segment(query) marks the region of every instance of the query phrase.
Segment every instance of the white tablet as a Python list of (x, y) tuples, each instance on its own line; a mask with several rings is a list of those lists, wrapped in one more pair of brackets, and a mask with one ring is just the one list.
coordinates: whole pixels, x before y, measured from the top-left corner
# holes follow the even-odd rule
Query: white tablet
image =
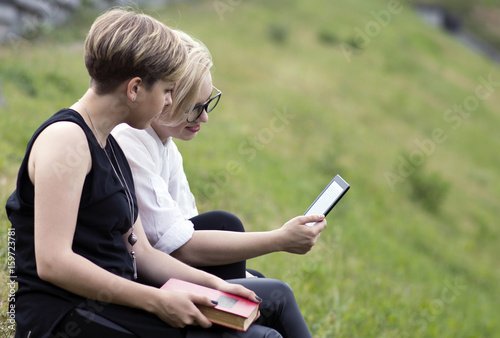
[[(321, 193), (306, 211), (304, 215), (318, 214), (322, 214), (326, 216), (336, 204), (344, 195), (349, 189), (350, 185), (337, 174), (333, 179), (325, 188)], [(316, 222), (307, 223), (308, 227), (316, 224)]]

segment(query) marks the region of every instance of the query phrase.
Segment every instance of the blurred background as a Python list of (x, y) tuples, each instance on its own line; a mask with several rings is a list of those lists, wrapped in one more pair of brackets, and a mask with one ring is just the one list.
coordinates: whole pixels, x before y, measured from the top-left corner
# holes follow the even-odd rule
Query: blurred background
[[(277, 253), (249, 261), (248, 266), (291, 284), (314, 337), (500, 337), (500, 302), (499, 240), (500, 172), (500, 111), (500, 4), (493, 0), (436, 0), (266, 1), (256, 0), (170, 1), (154, 0), (132, 5), (173, 27), (188, 32), (205, 43), (214, 56), (213, 84), (223, 92), (222, 100), (194, 141), (177, 141), (200, 212), (223, 208), (241, 217), (248, 232), (275, 229), (296, 215), (302, 214), (336, 173), (341, 175), (352, 187), (327, 218), (328, 226), (311, 252), (303, 256)], [(15, 188), (16, 175), (27, 143), (35, 129), (56, 111), (73, 104), (88, 89), (88, 75), (83, 63), (83, 41), (94, 18), (109, 6), (131, 4), (125, 1), (70, 0), (60, 1), (0, 0), (0, 198), (3, 204)], [(0, 337), (13, 337), (6, 300), (11, 291), (7, 283), (9, 262), (15, 259), (9, 251), (9, 224), (3, 206), (0, 211), (1, 310)]]

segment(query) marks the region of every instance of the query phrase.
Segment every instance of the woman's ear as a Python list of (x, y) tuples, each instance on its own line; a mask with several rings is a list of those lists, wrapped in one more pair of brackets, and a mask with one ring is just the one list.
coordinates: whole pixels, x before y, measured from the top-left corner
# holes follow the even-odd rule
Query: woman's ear
[(129, 99), (134, 103), (137, 99), (144, 85), (144, 83), (140, 77), (134, 77), (128, 81), (127, 88), (127, 92), (126, 94)]

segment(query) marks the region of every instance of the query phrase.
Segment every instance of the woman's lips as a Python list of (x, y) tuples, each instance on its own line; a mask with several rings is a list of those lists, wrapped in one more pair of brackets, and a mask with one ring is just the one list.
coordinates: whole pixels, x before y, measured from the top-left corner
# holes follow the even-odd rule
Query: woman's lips
[(198, 132), (201, 128), (201, 125), (196, 125), (198, 126), (186, 127), (189, 131), (194, 133)]

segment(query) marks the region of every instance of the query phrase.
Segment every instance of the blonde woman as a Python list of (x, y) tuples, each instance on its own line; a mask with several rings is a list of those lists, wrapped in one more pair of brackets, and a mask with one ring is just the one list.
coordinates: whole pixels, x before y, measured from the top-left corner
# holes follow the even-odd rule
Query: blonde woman
[[(173, 104), (154, 120), (150, 127), (145, 130), (138, 130), (122, 124), (113, 130), (113, 134), (124, 150), (133, 172), (139, 207), (145, 230), (151, 244), (156, 248), (167, 253), (192, 266), (198, 267), (225, 279), (245, 277), (245, 260), (277, 251), (283, 251), (298, 254), (305, 254), (314, 246), (320, 234), (326, 228), (326, 221), (322, 215), (308, 217), (304, 216), (295, 217), (278, 229), (262, 232), (244, 232), (243, 225), (235, 215), (222, 211), (213, 211), (198, 215), (194, 197), (190, 189), (182, 164), (183, 159), (174, 142), (174, 138), (186, 141), (194, 139), (197, 134), (208, 120), (208, 113), (214, 109), (221, 98), (222, 93), (212, 85), (212, 79), (210, 71), (212, 64), (210, 53), (204, 45), (182, 32), (176, 31), (188, 47), (188, 64), (186, 73), (176, 85), (173, 94)], [(309, 227), (304, 225), (310, 221), (320, 222), (314, 227)]]

